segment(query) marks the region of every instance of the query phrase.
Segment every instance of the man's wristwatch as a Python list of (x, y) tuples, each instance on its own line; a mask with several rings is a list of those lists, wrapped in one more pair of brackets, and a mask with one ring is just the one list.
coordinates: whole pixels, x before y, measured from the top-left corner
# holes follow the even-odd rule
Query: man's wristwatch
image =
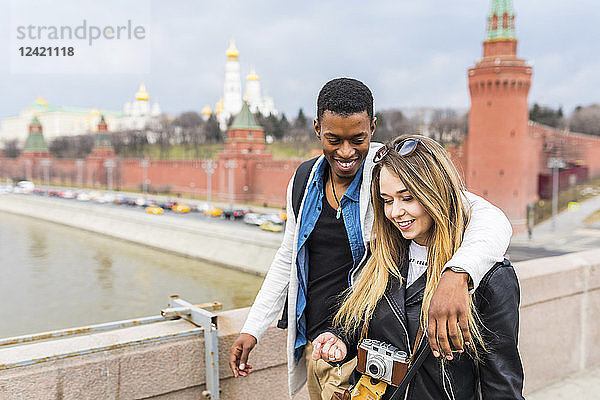
[(468, 290), (472, 290), (474, 286), (473, 283), (471, 276), (468, 273), (464, 268), (456, 266), (450, 266), (449, 269), (450, 269), (454, 272), (459, 273), (463, 273), (467, 274), (468, 280), (467, 279), (468, 286)]

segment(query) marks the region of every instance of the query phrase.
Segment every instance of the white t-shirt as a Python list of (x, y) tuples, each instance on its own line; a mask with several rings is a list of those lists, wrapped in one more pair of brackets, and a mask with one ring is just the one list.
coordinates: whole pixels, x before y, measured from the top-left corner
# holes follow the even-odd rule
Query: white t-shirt
[(414, 241), (411, 241), (409, 248), (409, 263), (407, 281), (406, 287), (408, 287), (418, 279), (421, 275), (427, 271), (428, 260), (427, 259), (427, 252), (428, 250), (426, 246), (422, 246), (418, 244)]

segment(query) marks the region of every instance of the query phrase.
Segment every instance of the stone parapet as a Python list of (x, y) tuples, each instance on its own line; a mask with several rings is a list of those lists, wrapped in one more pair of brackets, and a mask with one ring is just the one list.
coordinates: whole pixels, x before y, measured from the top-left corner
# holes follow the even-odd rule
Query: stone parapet
[[(177, 320), (43, 342), (26, 344), (16, 347), (0, 349), (0, 398), (13, 400), (28, 399), (200, 399), (204, 388), (205, 371), (203, 337), (202, 333), (185, 335), (197, 327), (185, 321)], [(544, 387), (569, 375), (600, 363), (600, 312), (600, 249), (561, 256), (527, 261), (515, 265), (522, 286), (520, 346), (525, 370), (525, 394)], [(248, 308), (220, 313), (218, 318), (219, 338), (219, 363), (222, 399), (282, 399), (287, 397), (287, 383), (285, 353), (285, 333), (273, 326), (267, 331), (253, 352), (250, 361), (255, 371), (247, 378), (234, 379), (228, 367), (228, 354), (247, 314)], [(109, 348), (102, 351), (62, 358), (58, 355), (97, 347)], [(21, 363), (33, 359), (41, 359), (38, 363), (6, 369), (7, 364)], [(308, 399), (304, 390), (296, 399)], [(158, 339), (165, 336), (172, 338)]]
[(525, 390), (529, 392), (546, 386), (569, 375), (583, 370), (600, 362), (600, 317), (600, 250), (590, 250), (584, 252), (567, 254), (562, 256), (531, 260), (519, 263), (515, 266), (521, 285), (521, 307), (520, 340), (519, 345), (526, 373)]

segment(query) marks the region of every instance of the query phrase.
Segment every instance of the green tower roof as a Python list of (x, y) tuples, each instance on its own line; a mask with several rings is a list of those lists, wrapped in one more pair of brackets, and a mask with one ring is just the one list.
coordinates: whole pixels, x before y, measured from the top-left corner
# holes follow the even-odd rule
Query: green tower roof
[(247, 102), (244, 102), (241, 110), (239, 114), (235, 118), (232, 124), (229, 129), (245, 129), (250, 130), (263, 129), (256, 121), (249, 109)]
[(48, 146), (44, 138), (43, 134), (39, 133), (30, 133), (28, 136), (24, 145), (24, 151), (37, 152), (48, 152)]
[(512, 0), (492, 0), (490, 11), (488, 18), (486, 40), (490, 41), (497, 40), (512, 40), (516, 39), (514, 21), (514, 13)]

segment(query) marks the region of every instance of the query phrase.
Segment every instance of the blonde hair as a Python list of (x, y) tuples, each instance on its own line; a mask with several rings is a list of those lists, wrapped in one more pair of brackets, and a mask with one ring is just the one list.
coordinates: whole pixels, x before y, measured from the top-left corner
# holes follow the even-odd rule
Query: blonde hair
[[(403, 238), (398, 229), (384, 214), (384, 204), (380, 194), (380, 172), (383, 167), (400, 179), (411, 194), (421, 205), (433, 221), (428, 238), (428, 258), (427, 281), (423, 298), (420, 319), (421, 326), (426, 333), (429, 306), (440, 279), (443, 268), (460, 246), (464, 231), (468, 223), (469, 215), (464, 206), (463, 195), (464, 185), (459, 173), (443, 148), (432, 139), (417, 135), (404, 135), (387, 144), (388, 152), (373, 168), (372, 197), (374, 213), (374, 221), (370, 245), (372, 256), (363, 267), (352, 287), (347, 290), (343, 301), (334, 319), (334, 324), (342, 327), (347, 333), (352, 334), (356, 332), (371, 319), (376, 306), (383, 296), (392, 276), (402, 280), (400, 270), (408, 260), (408, 246), (410, 241)], [(468, 319), (470, 332), (477, 342), (483, 346), (483, 342), (477, 323), (478, 319), (471, 296)], [(393, 149), (396, 144), (410, 138), (420, 140), (414, 151), (406, 156), (401, 156)]]

